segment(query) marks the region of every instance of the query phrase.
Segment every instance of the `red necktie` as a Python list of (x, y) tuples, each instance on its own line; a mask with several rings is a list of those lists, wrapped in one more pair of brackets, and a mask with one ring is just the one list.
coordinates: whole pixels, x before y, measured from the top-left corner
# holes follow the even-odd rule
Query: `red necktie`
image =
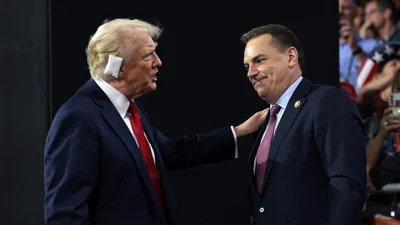
[(144, 134), (141, 118), (136, 106), (134, 102), (130, 100), (130, 104), (128, 110), (131, 116), (130, 117), (131, 124), (137, 140), (140, 149), (142, 153), (143, 158), (147, 167), (150, 177), (158, 199), (161, 207), (163, 207), (162, 194), (158, 177), (158, 174), (151, 151), (150, 146)]
[(276, 104), (277, 105), (273, 106), (271, 111), (267, 130), (262, 142), (259, 146), (256, 157), (256, 169), (255, 173), (258, 191), (261, 193), (267, 161), (270, 148), (275, 128), (276, 120), (277, 120), (277, 116), (276, 116), (280, 109), (280, 106)]

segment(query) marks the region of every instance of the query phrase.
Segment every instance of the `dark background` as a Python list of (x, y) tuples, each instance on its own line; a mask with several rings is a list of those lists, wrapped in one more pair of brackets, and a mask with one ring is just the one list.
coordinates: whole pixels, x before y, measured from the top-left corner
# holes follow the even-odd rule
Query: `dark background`
[[(242, 62), (243, 46), (239, 40), (241, 34), (256, 26), (271, 23), (278, 23), (288, 26), (299, 36), (305, 50), (306, 66), (305, 76), (314, 82), (338, 86), (338, 35), (337, 2), (331, 1), (270, 1), (207, 2), (203, 1), (127, 1), (117, 0), (57, 1), (51, 2), (44, 0), (5, 0), (0, 2), (0, 26), (5, 31), (0, 37), (1, 87), (1, 106), (0, 115), (1, 127), (0, 168), (0, 225), (43, 225), (43, 147), (50, 121), (58, 109), (90, 76), (87, 68), (85, 50), (90, 36), (104, 20), (120, 17), (138, 18), (162, 25), (165, 30), (159, 41), (158, 53), (163, 63), (158, 76), (158, 90), (139, 99), (155, 125), (167, 135), (173, 136), (205, 131), (228, 125), (237, 125), (257, 111), (268, 106), (257, 95), (247, 78)], [(240, 160), (198, 167), (169, 173), (177, 195), (180, 212), (176, 225), (239, 225), (248, 224), (247, 186), (249, 177), (246, 162), (252, 139), (248, 137), (240, 142)]]

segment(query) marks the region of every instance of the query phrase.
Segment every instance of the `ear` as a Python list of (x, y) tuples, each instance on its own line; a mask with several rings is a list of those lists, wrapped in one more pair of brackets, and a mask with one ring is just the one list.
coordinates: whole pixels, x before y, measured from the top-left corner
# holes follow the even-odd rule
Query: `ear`
[(124, 78), (126, 74), (125, 72), (127, 68), (125, 66), (123, 62), (120, 68), (120, 70), (118, 74), (118, 78)]
[(390, 19), (392, 13), (390, 9), (385, 9), (383, 12), (384, 16), (386, 19)]
[(121, 69), (118, 75), (118, 78), (123, 78), (125, 75), (124, 71), (122, 70)]
[(298, 62), (298, 53), (296, 49), (297, 48), (291, 47), (290, 48), (289, 47), (287, 51), (288, 59), (288, 66), (289, 68), (293, 68)]

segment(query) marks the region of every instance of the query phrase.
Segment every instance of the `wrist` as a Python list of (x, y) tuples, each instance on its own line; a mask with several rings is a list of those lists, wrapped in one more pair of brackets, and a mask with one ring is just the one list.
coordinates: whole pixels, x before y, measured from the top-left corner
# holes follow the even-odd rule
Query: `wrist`
[(387, 135), (387, 133), (388, 132), (381, 130), (376, 137), (377, 137), (380, 142), (383, 142)]
[(240, 137), (243, 136), (243, 132), (241, 128), (240, 129), (240, 125), (238, 126), (236, 126), (233, 128), (236, 135), (236, 137)]

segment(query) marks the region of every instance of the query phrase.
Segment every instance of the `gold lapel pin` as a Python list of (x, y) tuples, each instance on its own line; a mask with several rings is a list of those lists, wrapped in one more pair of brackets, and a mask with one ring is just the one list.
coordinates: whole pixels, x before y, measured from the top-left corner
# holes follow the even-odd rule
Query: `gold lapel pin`
[(298, 108), (300, 106), (301, 102), (300, 101), (296, 101), (294, 105), (295, 108)]

